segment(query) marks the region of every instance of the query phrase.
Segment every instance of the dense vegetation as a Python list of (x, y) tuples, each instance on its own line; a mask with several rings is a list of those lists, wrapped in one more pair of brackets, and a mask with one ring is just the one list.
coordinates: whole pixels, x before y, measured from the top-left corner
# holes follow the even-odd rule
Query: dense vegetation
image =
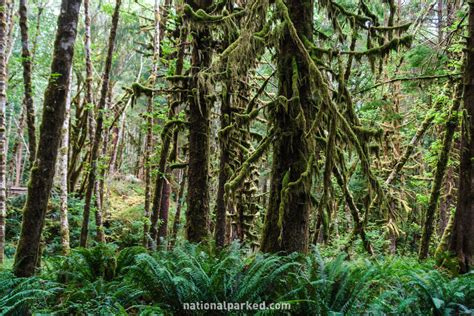
[[(67, 315), (245, 314), (346, 315), (368, 314), (455, 315), (474, 314), (474, 17), (474, 0), (271, 0), (0, 0), (0, 315), (52, 314)], [(245, 307), (188, 309), (189, 304), (225, 304)], [(261, 306), (251, 310), (246, 303)], [(267, 308), (275, 302), (280, 309)]]

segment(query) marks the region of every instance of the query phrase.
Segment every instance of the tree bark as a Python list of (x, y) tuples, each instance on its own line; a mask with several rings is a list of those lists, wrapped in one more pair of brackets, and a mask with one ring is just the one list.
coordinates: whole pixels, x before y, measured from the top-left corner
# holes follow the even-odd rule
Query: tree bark
[(84, 0), (84, 11), (85, 19), (84, 17), (85, 31), (84, 38), (85, 60), (86, 69), (85, 90), (85, 101), (87, 109), (88, 117), (88, 127), (90, 142), (93, 143), (94, 141), (95, 122), (93, 106), (94, 101), (92, 89), (93, 77), (93, 66), (91, 56), (91, 19), (89, 9), (89, 0)]
[(179, 191), (177, 201), (176, 211), (175, 213), (172, 231), (170, 247), (174, 247), (174, 246), (176, 242), (177, 236), (181, 223), (181, 211), (183, 203), (183, 198), (186, 185), (186, 172), (184, 169), (182, 172), (182, 179), (181, 179)]
[(450, 110), (450, 115), (446, 124), (445, 133), (443, 141), (443, 146), (437, 163), (434, 181), (432, 185), (429, 203), (426, 212), (419, 253), (419, 258), (424, 259), (428, 257), (430, 240), (434, 229), (433, 225), (436, 212), (438, 208), (438, 204), (444, 177), (448, 161), (454, 134), (458, 124), (458, 116), (457, 112), (460, 106), (461, 86), (459, 85), (456, 89), (453, 103)]
[[(105, 203), (104, 199), (105, 185), (106, 169), (107, 168), (103, 167), (98, 170), (99, 176), (99, 181), (96, 181), (95, 188), (95, 202), (96, 206), (95, 213), (96, 235), (96, 241), (99, 243), (105, 243), (106, 241), (103, 223), (104, 213), (104, 207)], [(102, 141), (101, 158), (100, 156), (99, 161), (106, 162), (108, 158), (107, 157), (107, 152), (110, 134), (108, 128), (106, 128), (102, 136), (103, 140)], [(112, 85), (110, 85), (105, 110), (106, 113), (110, 107), (112, 100)], [(105, 162), (100, 164), (105, 165)]]
[[(150, 159), (152, 153), (153, 143), (153, 119), (152, 115), (153, 111), (154, 93), (148, 98), (147, 113), (147, 132), (145, 148), (145, 215), (147, 219), (151, 216), (151, 227), (148, 227), (148, 220), (145, 221), (144, 233), (146, 237), (150, 232), (150, 238), (145, 237), (145, 242), (149, 247), (154, 248), (157, 241), (158, 230), (157, 225), (161, 203), (161, 198), (163, 190), (164, 165), (167, 163), (162, 161), (164, 156), (165, 160), (168, 154), (169, 146), (166, 142), (166, 136), (163, 140), (159, 165), (159, 169), (156, 182), (154, 195), (152, 200), (151, 172)], [(161, 36), (160, 27), (160, 10), (159, 1), (155, 0), (154, 9), (154, 23), (153, 46), (153, 50), (152, 71), (149, 82), (151, 88), (153, 89), (156, 83), (160, 53)]]
[[(160, 216), (160, 212), (163, 189), (167, 171), (166, 167), (170, 149), (173, 134), (171, 129), (162, 134), (162, 144), (158, 168), (158, 173), (155, 184), (154, 190), (151, 219), (150, 237), (153, 243), (157, 241), (158, 231), (157, 222)], [(187, 32), (181, 26), (179, 42), (181, 44), (179, 49), (176, 64), (175, 75), (182, 75), (184, 64), (185, 47), (184, 43), (186, 38)], [(171, 120), (175, 115), (175, 111), (174, 104), (177, 98), (173, 97), (170, 102), (168, 113), (168, 119)]]
[(91, 151), (90, 168), (88, 176), (88, 181), (85, 199), (85, 204), (83, 214), (83, 220), (80, 239), (80, 244), (83, 248), (87, 246), (89, 220), (92, 198), (94, 191), (98, 167), (97, 165), (99, 157), (99, 150), (101, 142), (103, 126), (104, 116), (103, 110), (105, 109), (110, 86), (110, 76), (112, 65), (112, 61), (115, 41), (119, 19), (120, 13), (121, 0), (116, 0), (115, 8), (112, 19), (112, 24), (109, 37), (108, 48), (104, 71), (102, 81), (101, 93), (97, 109), (97, 117), (93, 143)]
[(70, 251), (70, 240), (68, 216), (68, 162), (69, 136), (69, 125), (71, 102), (71, 94), (72, 78), (71, 80), (66, 102), (66, 109), (64, 121), (61, 132), (62, 136), (61, 145), (59, 152), (58, 170), (60, 175), (60, 230), (62, 250), (64, 255), (67, 255)]
[(61, 129), (64, 120), (66, 100), (68, 91), (79, 15), (81, 0), (62, 0), (55, 43), (50, 79), (45, 93), (42, 122), (40, 129), (40, 140), (36, 159), (31, 173), (26, 204), (24, 209), (21, 232), (15, 258), (14, 269), (15, 275), (19, 277), (27, 277), (34, 274), (38, 257), (41, 235), (54, 176), (56, 162), (61, 135)]
[(32, 81), (32, 56), (29, 49), (28, 26), (28, 17), (27, 0), (19, 0), (19, 12), (20, 18), (19, 22), (21, 34), (22, 52), (23, 77), (24, 87), (24, 94), (23, 103), (26, 110), (26, 119), (28, 130), (28, 140), (30, 156), (29, 155), (30, 167), (31, 167), (35, 159), (36, 149), (36, 139), (35, 116), (35, 112), (33, 100)]
[(3, 264), (4, 260), (5, 238), (6, 210), (6, 156), (7, 152), (6, 143), (6, 133), (5, 116), (7, 96), (6, 93), (8, 77), (7, 76), (7, 37), (8, 33), (7, 26), (7, 6), (5, 0), (0, 0), (0, 264)]
[[(277, 107), (272, 115), (273, 124), (277, 131), (273, 144), (273, 157), (270, 199), (266, 215), (261, 249), (265, 252), (291, 252), (295, 251), (304, 252), (308, 251), (309, 219), (309, 213), (311, 205), (311, 198), (310, 194), (311, 184), (312, 156), (315, 150), (305, 135), (306, 130), (298, 116), (303, 116), (307, 122), (311, 122), (314, 115), (314, 105), (311, 99), (311, 93), (309, 69), (291, 37), (287, 28), (281, 38), (278, 54), (279, 88), (278, 94), (289, 100), (287, 110), (282, 106)], [(290, 0), (286, 2), (290, 17), (300, 37), (305, 37), (311, 42), (313, 31), (313, 0)]]
[(162, 195), (160, 209), (160, 222), (157, 240), (157, 244), (161, 245), (168, 235), (168, 221), (170, 201), (171, 191), (171, 186), (168, 180), (165, 179), (162, 191)]
[(467, 58), (464, 73), (464, 93), (463, 98), (465, 111), (464, 112), (462, 130), (460, 167), (459, 176), (458, 202), (454, 219), (454, 225), (449, 248), (457, 257), (459, 264), (460, 273), (466, 273), (474, 267), (474, 165), (474, 0), (469, 0), (469, 25), (468, 23), (469, 36), (467, 40)]
[[(200, 84), (198, 78), (202, 70), (210, 67), (212, 54), (209, 45), (211, 33), (207, 25), (203, 24), (193, 31), (191, 71), (192, 79), (190, 90), (195, 91), (191, 97), (189, 107), (188, 117), (189, 125), (189, 153), (188, 176), (188, 188), (186, 222), (186, 236), (189, 241), (197, 243), (204, 241), (209, 236), (209, 178), (210, 130), (210, 115), (211, 103), (207, 96), (206, 86)], [(212, 0), (190, 1), (186, 2), (192, 6), (195, 11), (199, 9), (206, 10), (212, 5)]]

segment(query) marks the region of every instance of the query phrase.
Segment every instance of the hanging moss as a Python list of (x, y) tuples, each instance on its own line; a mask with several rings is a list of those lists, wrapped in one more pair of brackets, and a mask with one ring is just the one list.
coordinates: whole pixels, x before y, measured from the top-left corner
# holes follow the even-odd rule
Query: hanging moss
[(360, 0), (360, 7), (363, 13), (373, 21), (374, 25), (379, 25), (379, 22), (377, 16), (370, 10), (368, 6), (365, 2), (364, 0)]
[(172, 119), (174, 120), (170, 120), (164, 125), (163, 130), (161, 135), (162, 139), (164, 139), (169, 135), (174, 128), (180, 128), (178, 127), (188, 126), (189, 123), (187, 121), (180, 119)]
[(245, 10), (237, 10), (233, 13), (220, 15), (212, 15), (206, 12), (205, 10), (201, 9), (194, 11), (190, 5), (185, 4), (184, 9), (184, 14), (195, 22), (204, 23), (217, 23), (222, 22), (225, 20), (245, 15)]
[(383, 129), (379, 128), (370, 128), (359, 126), (354, 126), (353, 128), (356, 133), (362, 138), (366, 140), (373, 139), (381, 139), (384, 133)]
[(137, 82), (132, 84), (131, 88), (133, 92), (134, 96), (136, 99), (140, 98), (140, 96), (144, 95), (148, 97), (152, 97), (154, 92), (154, 90), (150, 88), (144, 86)]
[(283, 222), (284, 214), (286, 207), (288, 203), (289, 191), (294, 187), (302, 183), (302, 181), (308, 177), (311, 173), (313, 167), (314, 155), (311, 155), (308, 161), (306, 166), (306, 170), (302, 173), (298, 179), (290, 183), (290, 169), (286, 172), (282, 180), (282, 187), (280, 193), (279, 218), (278, 216), (278, 226), (280, 234), (278, 239), (280, 243), (282, 239), (283, 227)]
[[(333, 1), (330, 1), (330, 4), (336, 8), (337, 8), (338, 11), (346, 16), (354, 18), (356, 21), (365, 26), (366, 22), (376, 22), (372, 20), (372, 18), (362, 15), (351, 12), (346, 9), (341, 5)], [(336, 19), (331, 19), (334, 20)]]
[(264, 139), (257, 148), (245, 161), (240, 168), (237, 174), (230, 180), (226, 183), (225, 187), (225, 191), (229, 193), (230, 192), (235, 190), (243, 181), (245, 177), (248, 173), (250, 167), (252, 163), (256, 162), (265, 152), (269, 145), (270, 145), (273, 138), (273, 132), (270, 132), (269, 136)]
[(412, 22), (408, 22), (400, 25), (392, 26), (375, 26), (371, 28), (378, 31), (386, 32), (393, 31), (395, 31), (406, 32), (412, 24)]
[(400, 47), (404, 47), (408, 48), (411, 46), (413, 39), (413, 35), (409, 35), (399, 38), (395, 38), (384, 44), (378, 47), (370, 48), (365, 51), (358, 51), (344, 52), (344, 53), (353, 55), (359, 59), (363, 56), (374, 57), (385, 57), (391, 50), (396, 50)]

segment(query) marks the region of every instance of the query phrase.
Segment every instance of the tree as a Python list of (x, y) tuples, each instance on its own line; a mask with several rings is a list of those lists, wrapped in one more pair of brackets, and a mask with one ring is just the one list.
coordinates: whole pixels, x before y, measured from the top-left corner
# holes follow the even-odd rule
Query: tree
[(24, 89), (24, 97), (23, 102), (26, 113), (26, 119), (28, 130), (28, 140), (30, 155), (30, 168), (35, 160), (36, 146), (35, 110), (33, 101), (32, 78), (32, 55), (29, 48), (28, 23), (28, 15), (27, 0), (19, 0), (19, 12), (20, 18), (19, 22), (21, 34), (22, 52), (23, 75)]
[(443, 141), (443, 146), (438, 159), (430, 196), (423, 227), (421, 243), (420, 242), (419, 259), (427, 259), (429, 252), (429, 245), (434, 228), (433, 225), (436, 212), (438, 208), (438, 203), (441, 192), (441, 188), (449, 158), (449, 155), (454, 134), (458, 125), (458, 111), (461, 103), (460, 96), (461, 88), (456, 88), (454, 94), (453, 103), (449, 112), (449, 117), (446, 123), (445, 133)]
[[(152, 117), (154, 101), (154, 93), (152, 92), (148, 98), (147, 111), (147, 129), (145, 149), (145, 216), (149, 219), (151, 210), (151, 228), (148, 227), (148, 221), (145, 222), (144, 233), (149, 234), (148, 229), (150, 229), (150, 236), (145, 236), (145, 243), (152, 247), (156, 246), (156, 241), (158, 233), (157, 225), (161, 204), (165, 161), (162, 161), (167, 158), (169, 146), (169, 141), (166, 137), (163, 141), (167, 142), (162, 147), (158, 175), (156, 181), (152, 205), (151, 178), (151, 166), (150, 158), (152, 153), (153, 143), (153, 117)], [(154, 6), (153, 33), (153, 41), (152, 68), (149, 80), (150, 89), (154, 89), (158, 73), (159, 63), (161, 37), (160, 26), (160, 10), (159, 1), (155, 0)]]
[[(261, 249), (266, 252), (272, 252), (283, 251), (287, 252), (300, 251), (304, 252), (308, 250), (309, 216), (311, 205), (310, 189), (311, 190), (314, 148), (311, 140), (306, 137), (306, 131), (302, 118), (309, 122), (313, 120), (315, 111), (310, 84), (309, 66), (299, 50), (287, 26), (284, 34), (280, 40), (278, 50), (278, 78), (279, 82), (278, 95), (287, 99), (288, 106), (279, 106), (272, 115), (272, 121), (277, 134), (273, 143), (273, 160), (270, 198), (266, 216)], [(299, 36), (311, 40), (313, 33), (313, 0), (292, 0), (286, 2), (288, 13)]]
[(458, 198), (456, 210), (454, 217), (454, 223), (449, 248), (457, 257), (460, 271), (464, 273), (470, 271), (474, 266), (474, 165), (474, 1), (468, 1), (469, 9), (467, 47), (466, 52), (467, 56), (463, 79), (464, 88), (463, 99), (464, 107), (462, 128), (461, 151), (459, 175), (459, 181)]
[(52, 187), (61, 135), (61, 129), (64, 120), (66, 108), (66, 102), (69, 86), (71, 69), (73, 58), (81, 0), (62, 0), (54, 48), (54, 52), (49, 81), (45, 92), (44, 103), (37, 158), (31, 172), (27, 198), (23, 213), (21, 232), (14, 263), (14, 272), (16, 276), (25, 277), (33, 275), (38, 261), (40, 241), (50, 194)]
[(60, 228), (61, 242), (64, 256), (70, 253), (70, 237), (68, 215), (68, 166), (69, 132), (69, 125), (71, 106), (71, 97), (72, 77), (70, 80), (70, 86), (67, 97), (65, 117), (61, 132), (61, 143), (59, 151), (58, 167), (60, 182)]
[[(107, 98), (110, 90), (110, 75), (112, 67), (112, 63), (114, 48), (120, 13), (121, 0), (117, 0), (112, 18), (112, 24), (109, 37), (108, 47), (102, 81), (100, 98), (97, 107), (97, 115), (95, 131), (91, 152), (90, 164), (91, 166), (88, 175), (88, 180), (85, 198), (85, 204), (83, 214), (83, 220), (81, 232), (80, 243), (83, 248), (87, 246), (89, 220), (93, 194), (95, 189), (97, 174), (99, 154), (99, 150), (102, 139), (103, 126), (104, 122), (104, 110), (106, 107)], [(101, 225), (97, 225), (97, 240), (103, 242), (105, 239)]]
[[(192, 242), (201, 242), (209, 236), (209, 161), (210, 150), (209, 146), (210, 128), (210, 112), (212, 100), (212, 96), (208, 95), (208, 91), (206, 85), (202, 83), (203, 70), (209, 67), (211, 63), (212, 52), (210, 47), (211, 33), (208, 26), (204, 24), (196, 27), (191, 31), (193, 36), (192, 49), (191, 74), (192, 77), (190, 89), (193, 93), (190, 99), (188, 116), (189, 126), (189, 137), (188, 188), (186, 220), (186, 235), (188, 240)], [(212, 0), (201, 0), (197, 1), (187, 1), (193, 10), (207, 10), (212, 4)]]
[(6, 143), (6, 135), (5, 114), (7, 97), (6, 93), (7, 83), (7, 36), (8, 32), (7, 27), (7, 6), (5, 0), (0, 0), (0, 265), (4, 260), (5, 238), (6, 206), (6, 156), (7, 152)]

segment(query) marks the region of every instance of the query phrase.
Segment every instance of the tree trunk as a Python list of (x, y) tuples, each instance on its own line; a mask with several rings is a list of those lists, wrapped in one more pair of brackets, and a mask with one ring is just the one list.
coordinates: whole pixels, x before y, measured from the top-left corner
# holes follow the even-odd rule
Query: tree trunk
[(120, 12), (121, 0), (116, 0), (116, 4), (112, 19), (112, 25), (109, 37), (108, 49), (102, 81), (101, 93), (99, 102), (97, 108), (97, 117), (93, 143), (91, 151), (90, 168), (88, 176), (88, 181), (85, 199), (85, 204), (83, 214), (83, 220), (80, 239), (80, 244), (83, 248), (87, 246), (88, 230), (90, 211), (95, 185), (98, 167), (99, 151), (102, 135), (104, 116), (103, 110), (105, 109), (110, 86), (110, 76), (112, 65), (112, 61), (115, 41), (119, 19)]
[(181, 181), (177, 200), (176, 211), (175, 213), (172, 231), (171, 240), (170, 246), (173, 247), (175, 244), (177, 237), (178, 232), (181, 224), (181, 211), (183, 203), (183, 198), (185, 189), (186, 179), (186, 172), (183, 168), (182, 174), (182, 178)]
[[(229, 172), (230, 168), (230, 146), (231, 142), (229, 133), (220, 133), (219, 136), (220, 152), (218, 185), (216, 203), (215, 241), (217, 247), (222, 248), (225, 244), (226, 240), (227, 218), (227, 201), (226, 197), (225, 186), (230, 176)], [(226, 81), (226, 86), (221, 103), (220, 124), (220, 129), (223, 130), (231, 124), (231, 118), (232, 114), (231, 107), (231, 83)]]
[(168, 232), (168, 219), (170, 202), (171, 190), (171, 186), (168, 180), (165, 179), (162, 191), (162, 195), (160, 209), (160, 222), (157, 240), (157, 244), (159, 245), (167, 238)]
[(20, 18), (19, 22), (21, 34), (22, 52), (23, 75), (24, 87), (24, 96), (23, 103), (26, 110), (26, 120), (28, 128), (28, 140), (30, 155), (29, 159), (31, 168), (35, 159), (36, 145), (35, 111), (33, 102), (32, 81), (32, 60), (29, 48), (28, 29), (28, 19), (27, 0), (19, 0), (19, 12)]
[[(172, 132), (172, 127), (162, 135), (162, 144), (158, 168), (158, 173), (155, 184), (154, 191), (152, 208), (151, 221), (150, 237), (153, 242), (157, 241), (158, 231), (157, 222), (160, 216), (160, 212), (163, 189), (167, 171), (166, 167), (170, 148), (173, 134)], [(182, 26), (181, 28), (180, 33), (179, 43), (181, 43), (178, 53), (176, 64), (175, 75), (182, 75), (184, 65), (185, 45), (184, 45), (187, 33)], [(168, 111), (168, 120), (172, 120), (175, 115), (175, 109), (174, 105), (177, 98), (172, 97), (170, 103)]]
[(442, 149), (437, 163), (434, 181), (432, 185), (429, 203), (426, 212), (419, 253), (419, 258), (424, 259), (428, 257), (430, 240), (434, 229), (434, 220), (437, 209), (445, 172), (449, 158), (449, 155), (454, 134), (458, 124), (458, 116), (457, 112), (460, 106), (461, 86), (459, 85), (456, 89), (453, 103), (450, 110), (450, 115), (446, 124), (446, 126)]
[[(309, 213), (311, 206), (311, 174), (314, 150), (310, 140), (305, 137), (306, 130), (300, 119), (303, 116), (307, 122), (311, 122), (314, 116), (314, 106), (311, 100), (311, 90), (309, 80), (309, 69), (291, 37), (287, 28), (280, 41), (278, 56), (279, 86), (278, 94), (289, 100), (287, 110), (282, 106), (277, 107), (272, 115), (273, 124), (277, 131), (273, 145), (273, 161), (270, 199), (266, 216), (261, 249), (266, 252), (291, 252), (295, 251), (306, 252), (308, 248), (309, 220)], [(305, 37), (311, 42), (313, 31), (313, 0), (290, 0), (286, 2), (289, 14), (300, 37)]]
[[(151, 195), (152, 189), (151, 183), (152, 178), (151, 173), (150, 158), (152, 154), (153, 144), (153, 117), (152, 117), (154, 101), (154, 92), (148, 99), (147, 109), (146, 126), (147, 130), (145, 148), (145, 217), (146, 217), (144, 229), (145, 245), (153, 247), (155, 242), (158, 230), (156, 226), (158, 217), (158, 214), (161, 203), (153, 203), (153, 213), (151, 221), (151, 239), (147, 238), (150, 228), (148, 225), (148, 218), (150, 217), (152, 194)], [(154, 89), (156, 82), (160, 52), (161, 35), (160, 32), (160, 10), (159, 1), (155, 0), (154, 7), (154, 22), (152, 68), (151, 75), (149, 79), (149, 85), (151, 89)], [(162, 190), (159, 191), (155, 190), (155, 199), (161, 199)], [(157, 184), (159, 183), (161, 178), (163, 175), (159, 172), (157, 176)], [(168, 148), (165, 144), (162, 148), (162, 152)]]
[[(199, 75), (202, 70), (210, 67), (212, 54), (209, 45), (211, 33), (207, 24), (202, 24), (197, 30), (193, 30), (192, 55), (191, 68), (192, 80), (190, 90), (195, 91), (191, 97), (189, 107), (188, 117), (189, 125), (189, 150), (187, 212), (186, 217), (186, 236), (189, 241), (198, 243), (203, 241), (209, 236), (209, 159), (210, 151), (209, 147), (210, 137), (210, 115), (211, 103), (208, 99), (205, 85), (199, 83)], [(213, 2), (209, 0), (202, 0), (200, 1), (187, 1), (195, 10), (200, 9), (207, 10)]]
[(71, 94), (72, 78), (71, 80), (66, 102), (66, 109), (64, 121), (61, 133), (62, 135), (61, 145), (59, 152), (58, 170), (60, 175), (60, 231), (63, 254), (66, 255), (70, 252), (70, 237), (69, 233), (68, 210), (68, 177), (67, 173), (68, 169), (69, 129), (69, 125), (71, 102)]
[(458, 201), (454, 221), (454, 225), (451, 237), (449, 249), (456, 255), (459, 263), (459, 268), (461, 273), (466, 273), (474, 267), (474, 165), (474, 0), (468, 1), (469, 7), (469, 36), (467, 40), (467, 58), (464, 73), (464, 92), (463, 99), (465, 108), (462, 128), (461, 151), (459, 178)]
[[(100, 163), (103, 167), (99, 168), (98, 172), (99, 174), (99, 181), (96, 181), (95, 189), (95, 197), (96, 207), (95, 212), (96, 234), (96, 241), (100, 243), (105, 243), (106, 241), (103, 223), (104, 211), (104, 206), (105, 204), (104, 199), (106, 168), (104, 167), (105, 163)], [(103, 140), (102, 142), (101, 157), (97, 159), (102, 162), (107, 161), (107, 150), (110, 136), (107, 127), (102, 136)], [(110, 107), (112, 100), (112, 87), (110, 87), (105, 108), (106, 113)]]
[(31, 172), (26, 203), (24, 210), (21, 232), (15, 258), (14, 269), (15, 276), (26, 277), (33, 275), (35, 271), (35, 266), (38, 258), (41, 235), (54, 176), (56, 162), (61, 135), (61, 129), (64, 120), (66, 100), (68, 91), (78, 22), (81, 0), (62, 0), (55, 43), (50, 79), (45, 93), (42, 122), (40, 129), (40, 140), (36, 160)]
[(84, 11), (85, 19), (84, 17), (85, 31), (84, 38), (85, 60), (86, 69), (85, 90), (85, 105), (90, 108), (87, 111), (88, 115), (88, 127), (90, 142), (93, 143), (94, 141), (95, 124), (93, 103), (94, 104), (92, 88), (93, 78), (93, 67), (91, 57), (91, 19), (89, 9), (89, 0), (84, 0)]
[(5, 116), (7, 96), (6, 94), (8, 77), (7, 79), (7, 32), (8, 34), (7, 25), (7, 6), (5, 0), (0, 0), (0, 264), (3, 264), (4, 260), (5, 238), (6, 208), (6, 156), (7, 152), (6, 143), (6, 135)]

